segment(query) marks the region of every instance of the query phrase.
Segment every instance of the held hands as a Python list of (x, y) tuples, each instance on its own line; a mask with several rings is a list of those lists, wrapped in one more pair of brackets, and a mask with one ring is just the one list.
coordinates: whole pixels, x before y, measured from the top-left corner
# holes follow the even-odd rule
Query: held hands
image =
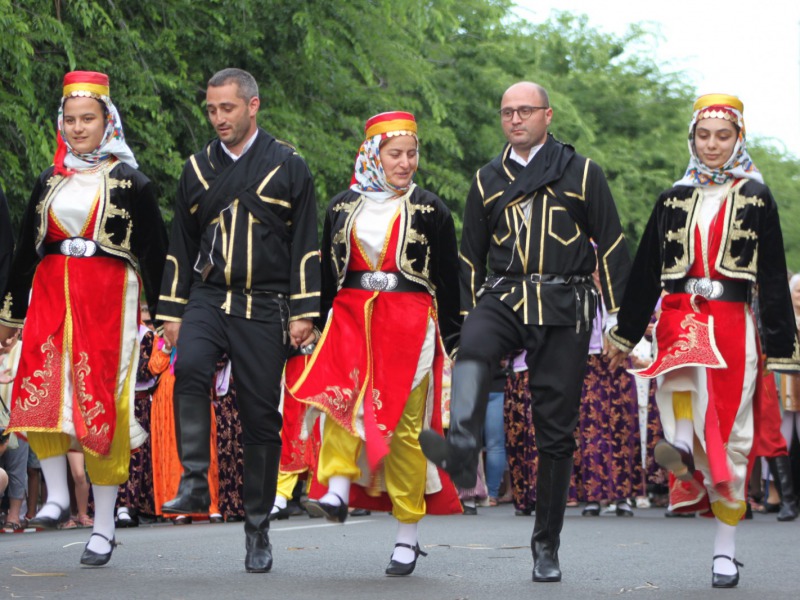
[(317, 341), (317, 335), (314, 329), (312, 320), (308, 319), (297, 319), (289, 323), (289, 332), (291, 344), (294, 348), (300, 348)]
[(165, 348), (168, 352), (175, 346), (177, 345), (181, 323), (179, 322), (173, 322), (169, 321), (164, 323), (163, 330), (163, 338), (165, 341)]
[(628, 353), (621, 350), (609, 341), (607, 335), (604, 340), (603, 356), (609, 360), (609, 367), (610, 371), (614, 371), (623, 365), (628, 356)]

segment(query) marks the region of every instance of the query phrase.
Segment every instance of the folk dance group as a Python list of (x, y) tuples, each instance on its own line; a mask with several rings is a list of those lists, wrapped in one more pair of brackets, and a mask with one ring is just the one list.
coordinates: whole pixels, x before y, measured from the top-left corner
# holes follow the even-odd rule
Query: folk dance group
[[(267, 573), (274, 563), (268, 532), (276, 491), (312, 461), (308, 512), (342, 523), (351, 507), (390, 511), (398, 524), (387, 576), (409, 576), (421, 554), (418, 524), (425, 514), (462, 513), (456, 489), (474, 486), (490, 380), (501, 358), (525, 349), (539, 457), (536, 516), (531, 542), (534, 582), (560, 582), (559, 544), (567, 499), (584, 367), (599, 299), (616, 319), (603, 351), (614, 369), (641, 338), (660, 294), (663, 298), (654, 362), (639, 374), (659, 378), (658, 395), (666, 439), (656, 450), (656, 459), (674, 474), (670, 500), (678, 507), (710, 513), (718, 520), (712, 567), (713, 587), (733, 587), (739, 581), (734, 532), (745, 509), (745, 490), (758, 423), (760, 351), (769, 369), (797, 373), (800, 363), (776, 204), (747, 153), (742, 103), (733, 96), (713, 95), (698, 98), (689, 131), (690, 163), (684, 177), (658, 198), (632, 266), (614, 202), (601, 167), (547, 132), (554, 114), (546, 90), (534, 83), (520, 82), (505, 90), (498, 113), (508, 143), (494, 159), (478, 170), (467, 198), (459, 253), (452, 215), (439, 197), (413, 183), (420, 159), (418, 126), (413, 114), (396, 110), (368, 119), (349, 188), (331, 199), (318, 247), (314, 186), (309, 169), (294, 149), (257, 126), (260, 98), (254, 77), (238, 69), (224, 69), (208, 80), (206, 110), (218, 137), (187, 161), (179, 185), (169, 243), (152, 184), (137, 168), (104, 74), (78, 71), (65, 74), (54, 164), (39, 176), (28, 206), (0, 304), (0, 340), (6, 348), (22, 328), (23, 348), (14, 383), (9, 431), (25, 434), (42, 464), (49, 497), (30, 525), (52, 529), (70, 518), (65, 453), (83, 451), (95, 499), (95, 524), (79, 562), (87, 566), (105, 565), (115, 549), (114, 509), (117, 487), (128, 478), (128, 453), (142, 441), (132, 405), (139, 308), (142, 297), (163, 327), (165, 348), (178, 348), (175, 375), (176, 437), (184, 470), (176, 497), (163, 505), (165, 513), (207, 512), (210, 421), (208, 389), (220, 354), (230, 356), (238, 391), (244, 446), (245, 569)], [(448, 362), (454, 358), (448, 433), (442, 399)], [(750, 301), (757, 293), (764, 336), (760, 341)]]

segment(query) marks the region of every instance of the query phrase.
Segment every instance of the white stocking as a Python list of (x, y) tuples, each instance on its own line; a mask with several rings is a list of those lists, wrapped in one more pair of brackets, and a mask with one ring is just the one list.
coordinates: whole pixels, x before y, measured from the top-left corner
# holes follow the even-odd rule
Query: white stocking
[(69, 490), (67, 480), (67, 464), (65, 455), (59, 455), (40, 460), (41, 469), (47, 486), (47, 501), (37, 515), (51, 518), (58, 519), (63, 509), (70, 507), (70, 503)]
[[(717, 520), (717, 528), (714, 545), (714, 556), (723, 555), (731, 558), (735, 558), (735, 539), (736, 527), (729, 525)], [(725, 575), (734, 575), (737, 570), (734, 563), (726, 558), (716, 558), (713, 564), (713, 571), (718, 574)]]
[(95, 509), (93, 532), (101, 535), (92, 535), (89, 540), (87, 548), (95, 552), (102, 554), (106, 554), (111, 550), (111, 546), (108, 540), (113, 540), (115, 532), (114, 513), (114, 509), (118, 490), (118, 486), (104, 486), (93, 484), (92, 489), (94, 497)]
[[(418, 523), (412, 523), (408, 524), (398, 522), (398, 526), (396, 538), (396, 543), (403, 543), (415, 548), (418, 540)], [(396, 546), (391, 559), (405, 564), (411, 564), (416, 558), (415, 550), (401, 546)]]

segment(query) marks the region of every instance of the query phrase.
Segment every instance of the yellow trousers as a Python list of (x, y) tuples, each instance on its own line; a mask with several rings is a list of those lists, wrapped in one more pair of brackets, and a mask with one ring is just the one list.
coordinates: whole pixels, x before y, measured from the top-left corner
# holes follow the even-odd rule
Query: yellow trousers
[[(422, 428), (428, 387), (429, 376), (426, 376), (420, 384), (411, 392), (402, 415), (393, 434), (389, 452), (384, 461), (383, 466), (386, 489), (392, 503), (392, 515), (401, 523), (416, 523), (426, 514), (426, 506), (424, 496), (425, 490), (427, 461), (421, 450), (418, 439)], [(353, 436), (331, 419), (326, 419), (323, 433), (317, 479), (325, 486), (331, 476), (343, 476), (353, 480), (359, 479), (362, 474), (357, 464), (357, 459), (362, 449), (363, 442), (359, 437)]]

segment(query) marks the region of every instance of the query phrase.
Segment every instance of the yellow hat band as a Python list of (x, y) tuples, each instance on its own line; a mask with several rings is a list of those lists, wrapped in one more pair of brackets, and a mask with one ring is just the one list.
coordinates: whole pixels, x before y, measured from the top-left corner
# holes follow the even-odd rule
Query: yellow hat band
[(87, 92), (99, 96), (109, 96), (109, 87), (97, 84), (87, 83), (78, 83), (74, 84), (70, 84), (63, 87), (63, 96), (66, 97), (74, 95), (80, 95), (80, 92)]
[(707, 94), (698, 98), (694, 104), (694, 109), (695, 111), (712, 106), (728, 106), (737, 110), (741, 113), (743, 112), (743, 103), (735, 96), (723, 94)]
[(366, 130), (366, 137), (370, 138), (376, 135), (392, 132), (399, 132), (404, 131), (413, 134), (417, 134), (417, 125), (415, 121), (398, 119), (376, 123)]

